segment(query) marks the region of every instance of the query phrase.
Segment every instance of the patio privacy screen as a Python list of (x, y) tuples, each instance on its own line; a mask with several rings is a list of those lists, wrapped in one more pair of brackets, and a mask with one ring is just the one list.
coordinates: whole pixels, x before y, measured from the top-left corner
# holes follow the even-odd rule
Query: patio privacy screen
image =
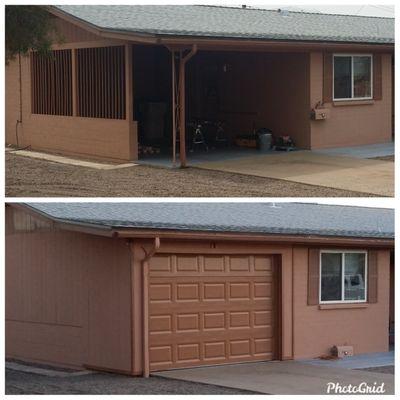
[(35, 52), (31, 53), (31, 71), (32, 93), (32, 114), (46, 114), (53, 115), (72, 116), (72, 75), (71, 50), (57, 50), (49, 52), (51, 54), (42, 55)]
[(125, 57), (124, 46), (115, 46), (111, 47), (85, 48), (76, 50), (77, 74), (77, 115), (83, 117), (117, 119), (125, 119)]

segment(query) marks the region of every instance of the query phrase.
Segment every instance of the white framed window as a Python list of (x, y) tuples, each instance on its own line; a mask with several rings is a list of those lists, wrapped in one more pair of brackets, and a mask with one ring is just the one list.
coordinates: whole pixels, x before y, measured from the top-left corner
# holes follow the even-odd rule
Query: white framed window
[(358, 303), (367, 301), (367, 251), (323, 250), (320, 253), (320, 281), (319, 300), (321, 304), (330, 303)]
[(355, 55), (345, 54), (333, 54), (333, 101), (350, 100), (367, 100), (373, 98), (373, 58), (371, 54), (359, 54)]

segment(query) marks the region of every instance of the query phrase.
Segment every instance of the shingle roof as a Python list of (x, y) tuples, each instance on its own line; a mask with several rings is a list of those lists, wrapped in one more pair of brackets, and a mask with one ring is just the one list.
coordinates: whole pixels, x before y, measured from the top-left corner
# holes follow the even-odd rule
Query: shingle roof
[(54, 7), (102, 29), (151, 34), (223, 38), (317, 41), (370, 43), (394, 43), (394, 19), (386, 18), (295, 12), (283, 12), (260, 9), (246, 9), (229, 7), (184, 5), (58, 5)]
[(93, 224), (113, 228), (132, 228), (169, 229), (185, 231), (201, 231), (309, 235), (372, 238), (394, 238), (394, 210), (373, 208), (325, 205), (309, 203), (27, 203), (28, 206), (55, 219), (73, 223), (82, 223)]

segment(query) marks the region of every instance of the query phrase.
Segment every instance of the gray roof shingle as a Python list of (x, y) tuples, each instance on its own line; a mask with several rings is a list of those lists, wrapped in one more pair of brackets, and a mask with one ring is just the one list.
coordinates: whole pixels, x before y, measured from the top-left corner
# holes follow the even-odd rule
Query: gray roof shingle
[(98, 225), (111, 228), (132, 228), (169, 229), (185, 231), (200, 231), (306, 235), (370, 238), (381, 238), (390, 239), (394, 238), (394, 210), (388, 209), (326, 205), (310, 203), (191, 203), (27, 203), (28, 206), (55, 219), (66, 221), (72, 223), (85, 223)]
[(336, 42), (379, 43), (394, 43), (394, 19), (373, 17), (296, 12), (283, 12), (260, 9), (248, 9), (214, 6), (184, 5), (58, 5), (54, 7), (102, 29), (159, 35), (169, 35), (224, 38), (234, 38), (268, 40), (318, 41)]

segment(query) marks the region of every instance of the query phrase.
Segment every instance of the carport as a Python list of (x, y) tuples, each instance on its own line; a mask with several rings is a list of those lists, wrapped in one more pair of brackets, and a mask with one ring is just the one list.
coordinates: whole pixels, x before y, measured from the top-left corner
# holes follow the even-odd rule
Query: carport
[[(175, 165), (178, 157), (182, 166), (191, 161), (235, 158), (250, 154), (261, 154), (257, 147), (257, 132), (263, 129), (271, 130), (275, 136), (290, 135), (299, 148), (308, 148), (310, 144), (307, 136), (309, 115), (307, 76), (308, 54), (300, 49), (286, 53), (268, 46), (257, 50), (247, 44), (233, 47), (204, 45), (180, 46), (167, 44), (163, 46), (136, 45), (133, 49), (133, 79), (135, 112), (133, 117), (138, 123), (139, 157), (144, 161)], [(290, 109), (291, 119), (283, 116)]]

